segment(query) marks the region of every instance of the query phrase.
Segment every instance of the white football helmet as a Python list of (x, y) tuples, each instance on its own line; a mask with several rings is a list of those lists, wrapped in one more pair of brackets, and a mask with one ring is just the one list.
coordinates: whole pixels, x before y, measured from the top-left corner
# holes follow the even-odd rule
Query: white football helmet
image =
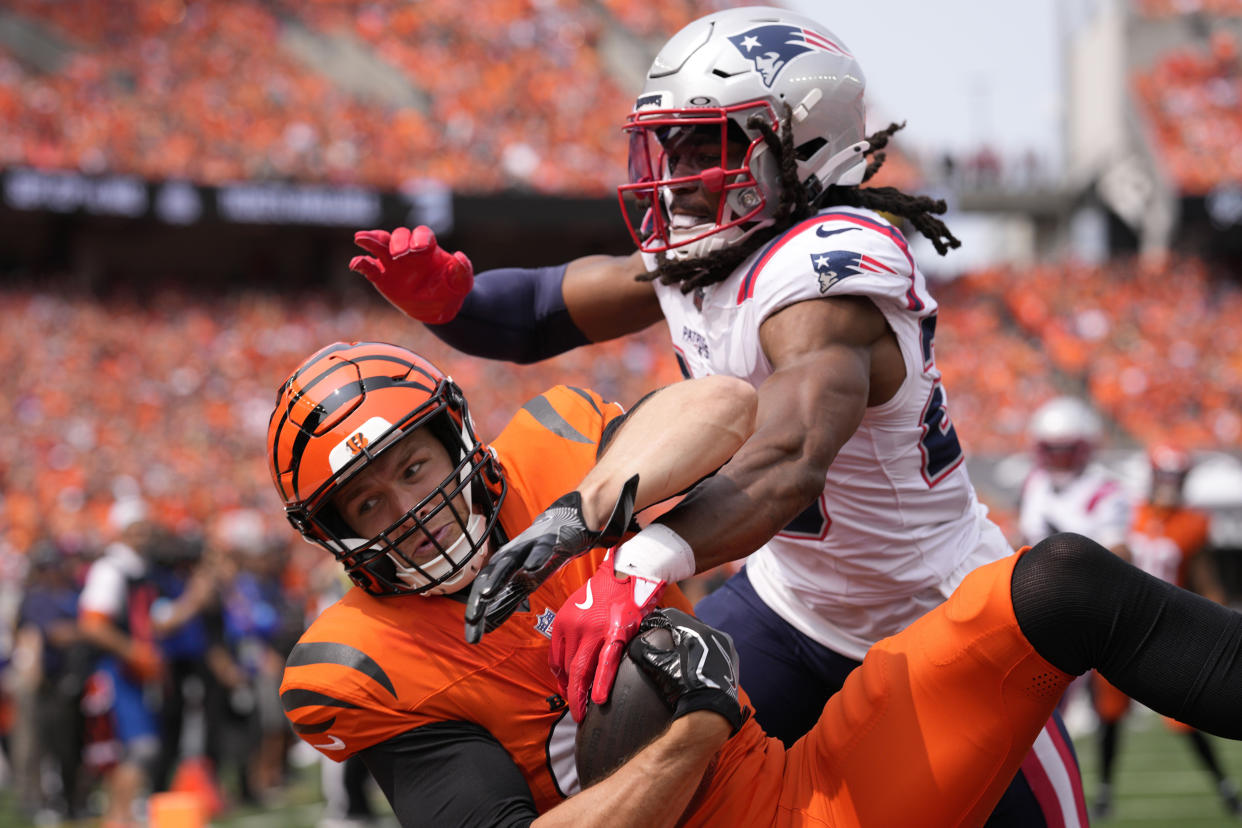
[[(781, 198), (781, 165), (750, 120), (757, 113), (779, 134), (785, 105), (790, 106), (797, 177), (812, 200), (829, 184), (854, 185), (861, 183), (866, 167), (864, 78), (858, 63), (839, 39), (812, 19), (775, 7), (745, 7), (714, 13), (689, 24), (667, 42), (655, 59), (625, 128), (630, 136), (629, 183), (618, 188), (622, 210), (637, 245), (646, 253), (666, 252), (672, 258), (695, 258), (737, 243), (771, 222)], [(701, 167), (693, 174), (674, 177), (666, 150), (672, 140), (696, 129), (719, 141), (719, 165)], [(670, 215), (674, 187), (703, 186), (707, 192), (722, 193), (715, 217), (699, 221)], [(625, 208), (627, 192), (649, 208), (640, 226), (635, 226)], [(728, 144), (731, 138), (736, 149), (731, 161)]]
[(1148, 452), (1150, 471), (1149, 499), (1153, 504), (1170, 508), (1177, 507), (1183, 503), (1186, 480), (1194, 464), (1191, 454), (1180, 446), (1170, 443), (1162, 443), (1154, 446)]
[(1056, 397), (1043, 404), (1032, 416), (1028, 430), (1035, 451), (1037, 463), (1042, 467), (1056, 473), (1077, 475), (1086, 467), (1100, 438), (1102, 429), (1100, 420), (1091, 407), (1077, 397)]

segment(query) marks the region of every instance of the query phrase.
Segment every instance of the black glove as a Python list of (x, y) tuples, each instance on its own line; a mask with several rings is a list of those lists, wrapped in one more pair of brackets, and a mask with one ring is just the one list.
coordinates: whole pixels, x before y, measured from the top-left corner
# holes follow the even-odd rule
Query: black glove
[[(739, 658), (730, 636), (677, 609), (663, 609), (652, 612), (642, 623), (629, 648), (629, 655), (647, 675), (651, 677), (673, 707), (674, 719), (696, 710), (710, 710), (726, 717), (735, 734), (750, 713), (741, 709), (738, 694), (738, 672)], [(663, 627), (673, 635), (672, 649), (660, 649), (644, 638), (643, 633), (654, 627)]]
[(594, 548), (617, 545), (630, 527), (639, 477), (635, 474), (623, 486), (612, 513), (602, 529), (597, 532), (588, 528), (583, 518), (580, 492), (574, 491), (560, 497), (535, 519), (530, 526), (494, 553), (472, 583), (465, 613), (465, 636), (468, 643), (478, 643), (484, 633), (492, 631), (510, 616), (526, 597), (567, 561)]

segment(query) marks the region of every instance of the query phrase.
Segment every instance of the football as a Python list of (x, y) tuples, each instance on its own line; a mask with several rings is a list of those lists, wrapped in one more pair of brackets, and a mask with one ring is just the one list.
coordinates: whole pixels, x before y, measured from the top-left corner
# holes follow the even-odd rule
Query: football
[[(657, 687), (628, 654), (621, 662), (609, 700), (600, 706), (589, 703), (584, 717), (577, 730), (575, 748), (577, 770), (582, 787), (586, 788), (605, 777), (665, 730), (672, 718), (673, 710)], [(667, 648), (672, 646), (672, 634), (666, 629), (657, 627), (642, 633), (642, 637), (657, 647)]]

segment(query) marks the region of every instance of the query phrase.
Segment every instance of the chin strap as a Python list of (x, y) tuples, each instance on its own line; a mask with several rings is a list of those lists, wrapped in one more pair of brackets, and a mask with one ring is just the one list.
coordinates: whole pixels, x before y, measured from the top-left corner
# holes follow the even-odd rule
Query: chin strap
[(821, 172), (810, 176), (802, 183), (806, 189), (808, 200), (812, 202), (825, 188), (824, 182), (841, 186), (856, 186), (861, 184), (866, 171), (866, 161), (865, 154), (871, 146), (868, 141), (862, 140), (847, 147), (829, 158), (820, 168)]

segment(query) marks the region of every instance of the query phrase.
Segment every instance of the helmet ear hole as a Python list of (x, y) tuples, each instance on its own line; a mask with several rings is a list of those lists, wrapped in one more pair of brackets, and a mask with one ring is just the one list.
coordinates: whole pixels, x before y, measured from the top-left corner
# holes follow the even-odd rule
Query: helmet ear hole
[(810, 159), (818, 150), (827, 145), (827, 140), (821, 137), (816, 137), (795, 147), (795, 155), (799, 161), (804, 162)]

